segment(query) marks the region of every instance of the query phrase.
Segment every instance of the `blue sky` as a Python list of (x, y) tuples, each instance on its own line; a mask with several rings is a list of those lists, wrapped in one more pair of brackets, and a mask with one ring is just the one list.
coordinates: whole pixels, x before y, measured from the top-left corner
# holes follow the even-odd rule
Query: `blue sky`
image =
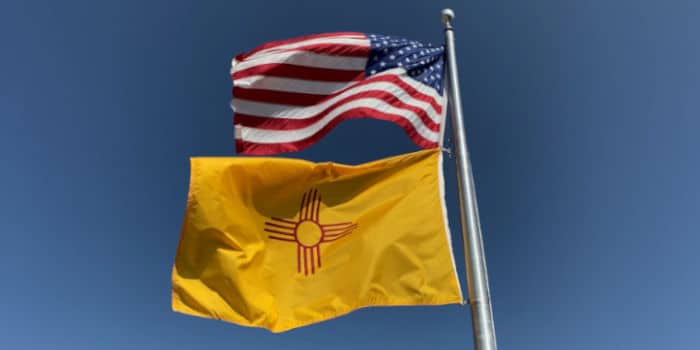
[[(698, 219), (700, 215), (699, 159), (700, 101), (700, 1), (515, 1), (204, 1), (26, 1), (0, 3), (0, 152), (3, 199), (0, 203), (0, 301), (0, 344), (9, 349), (354, 349), (359, 345), (366, 349), (471, 349), (472, 342), (469, 310), (459, 306), (367, 309), (327, 322), (279, 335), (170, 312), (170, 274), (186, 199), (189, 156), (233, 156), (229, 68), (230, 57), (267, 41), (311, 33), (348, 30), (392, 34), (437, 44), (443, 42), (440, 9), (451, 6), (457, 14), (456, 33), (464, 107), (485, 240), (498, 340), (501, 349), (637, 349), (695, 348), (699, 342)], [(318, 144), (293, 156), (320, 161), (361, 162), (416, 149), (397, 126), (377, 121), (355, 120), (343, 123)], [(451, 224), (458, 228), (455, 166), (447, 162), (446, 177)], [(455, 251), (461, 263), (461, 243)]]

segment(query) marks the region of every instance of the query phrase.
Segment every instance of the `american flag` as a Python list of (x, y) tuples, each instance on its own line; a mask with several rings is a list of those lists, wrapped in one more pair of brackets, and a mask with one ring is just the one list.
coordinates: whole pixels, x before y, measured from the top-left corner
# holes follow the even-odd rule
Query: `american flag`
[(248, 52), (237, 56), (232, 60), (233, 98), (231, 104), (233, 111), (237, 153), (260, 155), (299, 151), (315, 143), (342, 120), (354, 118), (371, 118), (389, 121), (398, 124), (418, 147), (436, 148), (440, 141), (440, 126), (443, 119), (446, 101), (443, 95), (444, 61), (444, 46), (425, 45), (419, 42), (391, 36), (350, 32), (340, 32), (312, 35), (268, 43)]

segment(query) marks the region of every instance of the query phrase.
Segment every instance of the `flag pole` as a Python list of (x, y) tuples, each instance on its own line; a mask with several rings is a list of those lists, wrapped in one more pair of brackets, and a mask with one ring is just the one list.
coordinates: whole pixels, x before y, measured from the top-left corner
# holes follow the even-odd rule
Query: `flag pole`
[(454, 12), (450, 9), (443, 9), (442, 14), (442, 21), (445, 27), (447, 62), (448, 75), (447, 80), (452, 128), (453, 133), (459, 190), (460, 210), (460, 215), (467, 275), (469, 299), (472, 317), (472, 325), (476, 350), (496, 350), (497, 348), (484, 251), (473, 177), (467, 145), (461, 105), (454, 40), (453, 26)]

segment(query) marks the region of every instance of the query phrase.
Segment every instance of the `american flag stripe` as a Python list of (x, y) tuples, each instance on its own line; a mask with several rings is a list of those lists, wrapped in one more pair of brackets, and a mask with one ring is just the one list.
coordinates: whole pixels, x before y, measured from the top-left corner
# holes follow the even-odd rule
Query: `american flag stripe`
[[(430, 130), (439, 130), (439, 121), (436, 121), (441, 115), (424, 109), (404, 103), (389, 92), (379, 91), (368, 91), (339, 101), (323, 110), (311, 115), (300, 114), (294, 115), (285, 115), (273, 118), (265, 116), (262, 117), (243, 113), (237, 114), (237, 125), (260, 129), (277, 130), (296, 129), (308, 126), (318, 122), (327, 116), (332, 113), (332, 111), (356, 100), (374, 104), (385, 103), (395, 108), (400, 109), (413, 119), (417, 117), (422, 124)], [(305, 113), (306, 111), (302, 109), (295, 109), (300, 113)], [(370, 101), (373, 99), (378, 101)]]
[[(379, 74), (353, 85), (329, 83), (309, 80), (285, 79), (272, 79), (259, 76), (254, 79), (241, 79), (238, 84), (252, 86), (264, 86), (264, 89), (255, 88), (250, 89), (239, 86), (234, 88), (234, 94), (237, 98), (232, 99), (232, 106), (237, 112), (240, 105), (248, 101), (256, 101), (274, 103), (277, 99), (285, 97), (284, 93), (294, 93), (289, 102), (279, 101), (283, 104), (301, 105), (306, 106), (322, 103), (335, 98), (340, 95), (354, 93), (365, 89), (370, 90), (378, 88), (390, 89), (399, 93), (406, 93), (416, 100), (418, 104), (427, 103), (438, 113), (442, 113), (442, 107), (440, 103), (441, 96), (431, 88), (400, 77), (402, 73), (397, 70)], [(299, 99), (304, 92), (308, 94), (305, 98)], [(254, 92), (246, 93), (250, 90), (255, 90)], [(275, 96), (265, 96), (269, 93)], [(338, 90), (338, 86), (344, 88)], [(301, 103), (304, 99), (307, 103)]]
[(237, 97), (232, 100), (232, 106), (238, 99), (253, 100), (261, 102), (280, 103), (288, 105), (303, 106), (313, 105), (322, 101), (326, 98), (326, 95), (307, 94), (303, 93), (257, 89), (242, 89), (238, 87), (233, 87), (233, 95)]
[[(239, 101), (256, 101), (274, 103), (297, 106), (308, 106), (321, 103), (338, 95), (350, 90), (355, 91), (365, 88), (371, 90), (379, 87), (384, 88), (399, 88), (410, 95), (417, 100), (428, 104), (438, 113), (442, 113), (442, 107), (439, 102), (441, 97), (431, 89), (417, 84), (411, 81), (405, 82), (394, 75), (382, 75), (380, 74), (367, 79), (357, 84), (351, 85), (345, 88), (330, 94), (309, 94), (287, 91), (277, 91), (261, 89), (251, 89), (234, 87), (234, 94), (236, 98), (232, 100), (231, 106), (235, 109), (238, 105)], [(388, 82), (393, 85), (380, 84), (383, 82)]]
[[(372, 91), (382, 91), (391, 93), (397, 98), (405, 103), (419, 108), (432, 110), (438, 115), (442, 112), (442, 107), (438, 102), (441, 97), (430, 89), (412, 84), (407, 84), (391, 72), (375, 76), (357, 84), (351, 85), (341, 90), (331, 94), (325, 95), (322, 101), (311, 101), (306, 108), (299, 108), (295, 106), (289, 106), (283, 103), (277, 104), (271, 99), (260, 102), (256, 101), (258, 96), (253, 96), (249, 99), (242, 96), (232, 101), (232, 107), (237, 113), (248, 114), (254, 114), (262, 116), (295, 118), (294, 115), (305, 114), (313, 114), (335, 103), (339, 100), (353, 96), (360, 93)], [(433, 119), (439, 123), (439, 115)]]
[[(300, 122), (295, 125), (306, 125), (316, 121), (334, 109), (339, 107), (344, 104), (356, 99), (375, 99), (386, 102), (395, 107), (408, 110), (419, 116), (422, 122), (431, 129), (435, 129), (439, 127), (439, 122), (440, 114), (434, 112), (424, 106), (415, 106), (418, 101), (410, 99), (406, 95), (393, 94), (389, 91), (375, 90), (363, 90), (363, 91), (334, 101), (330, 100), (318, 105), (311, 107), (299, 107), (253, 102), (239, 101), (239, 106), (237, 114), (239, 124), (244, 125), (250, 125), (242, 119), (245, 116), (255, 117), (273, 126), (279, 126), (278, 120), (283, 119), (287, 124), (296, 122)], [(256, 123), (255, 126), (260, 127), (261, 123)], [(255, 114), (263, 114), (263, 116), (258, 116)], [(290, 127), (295, 127), (292, 125), (284, 125)]]
[(262, 64), (246, 69), (237, 71), (232, 74), (234, 80), (245, 78), (250, 76), (261, 75), (279, 77), (284, 77), (293, 78), (301, 76), (311, 80), (324, 81), (330, 81), (345, 82), (364, 78), (364, 70), (350, 70), (332, 69), (311, 67), (286, 64)]
[(348, 38), (344, 39), (319, 39), (311, 41), (307, 41), (297, 44), (271, 48), (246, 57), (246, 59), (256, 59), (272, 53), (278, 53), (294, 51), (300, 52), (301, 51), (356, 57), (366, 57), (371, 50), (369, 43), (366, 38), (361, 39)]
[(241, 54), (237, 56), (237, 59), (250, 59), (254, 55), (263, 54), (270, 51), (293, 49), (301, 46), (318, 44), (322, 44), (330, 42), (334, 43), (340, 40), (358, 40), (362, 41), (355, 46), (365, 46), (369, 47), (369, 43), (364, 33), (350, 32), (340, 32), (338, 33), (329, 33), (308, 35), (296, 38), (276, 41), (261, 45), (247, 53)]
[(235, 63), (232, 68), (233, 74), (251, 67), (266, 64), (282, 63), (290, 65), (304, 66), (315, 68), (323, 68), (356, 71), (365, 71), (366, 62), (366, 57), (340, 56), (329, 55), (325, 54), (305, 51), (285, 51), (283, 52), (272, 52), (258, 57), (254, 57), (249, 60)]
[[(271, 131), (266, 130), (262, 133), (264, 137), (256, 137), (253, 130), (246, 130), (246, 127), (236, 127), (236, 146), (240, 153), (255, 155), (261, 155), (300, 151), (312, 145), (328, 133), (332, 128), (345, 119), (358, 118), (364, 118), (369, 114), (375, 119), (384, 120), (395, 123), (404, 129), (410, 138), (419, 146), (425, 148), (432, 148), (437, 147), (436, 141), (426, 141), (418, 135), (418, 133), (407, 120), (395, 115), (383, 113), (373, 109), (364, 107), (353, 111), (349, 111), (340, 115), (311, 136), (305, 137), (297, 135), (293, 135), (294, 131)], [(290, 137), (293, 141), (284, 140), (279, 133), (285, 133), (291, 133)], [(241, 137), (239, 133), (244, 133), (249, 132), (248, 138)], [(366, 116), (357, 115), (364, 112)]]
[[(263, 75), (256, 75), (236, 80), (236, 87), (291, 92), (297, 92), (311, 94), (325, 95), (333, 93), (347, 87), (349, 82), (332, 82), (308, 80), (293, 78), (270, 77)], [(234, 94), (234, 101), (236, 96)]]
[[(371, 118), (389, 121), (399, 125), (418, 146), (426, 148), (436, 147), (439, 142), (441, 121), (444, 116), (445, 100), (431, 75), (430, 83), (416, 79), (416, 68), (410, 68), (408, 62), (424, 64), (422, 58), (437, 57), (436, 49), (419, 47), (424, 53), (429, 51), (432, 56), (417, 57), (417, 50), (411, 51), (408, 42), (404, 39), (395, 51), (399, 52), (401, 46), (406, 50), (405, 67), (403, 57), (397, 57), (393, 66), (386, 67), (384, 61), (377, 62), (379, 57), (372, 54), (382, 42), (360, 33), (333, 33), (303, 37), (264, 45), (248, 53), (239, 55), (233, 60), (231, 75), (234, 81), (232, 107), (234, 112), (237, 152), (249, 154), (270, 154), (300, 150), (314, 143), (344, 119)], [(434, 67), (422, 69), (432, 74)]]
[(438, 130), (431, 129), (423, 123), (420, 117), (410, 110), (395, 107), (381, 100), (373, 98), (359, 98), (343, 104), (323, 115), (319, 119), (307, 124), (302, 122), (301, 128), (295, 128), (284, 120), (278, 121), (283, 125), (278, 125), (274, 128), (263, 128), (247, 127), (240, 124), (238, 126), (240, 137), (247, 141), (261, 144), (282, 143), (289, 143), (308, 138), (314, 135), (325, 127), (338, 119), (362, 118), (367, 113), (379, 119), (397, 122), (409, 133), (416, 138), (416, 143), (423, 144), (432, 144), (437, 142)]
[[(339, 43), (335, 44), (318, 44), (306, 45), (293, 50), (302, 50), (311, 52), (326, 54), (347, 56), (352, 57), (366, 57), (371, 50), (369, 46), (340, 44)], [(288, 51), (292, 49), (281, 50), (284, 51)]]
[(259, 129), (274, 130), (282, 130), (303, 128), (317, 123), (325, 118), (335, 111), (342, 109), (344, 105), (350, 105), (359, 101), (367, 103), (371, 103), (378, 104), (377, 109), (385, 104), (401, 110), (402, 115), (409, 117), (413, 120), (418, 120), (430, 130), (436, 129), (440, 125), (430, 120), (436, 115), (427, 115), (426, 111), (414, 107), (406, 106), (394, 98), (389, 93), (381, 92), (369, 92), (353, 98), (346, 101), (342, 101), (328, 109), (307, 118), (276, 118), (260, 117), (252, 115), (241, 114), (237, 115), (238, 121), (238, 125)]
[[(356, 87), (321, 103), (306, 107), (301, 107), (249, 101), (239, 99), (234, 101), (234, 107), (236, 111), (236, 125), (250, 127), (239, 135), (247, 138), (252, 130), (280, 130), (305, 128), (325, 120), (335, 109), (340, 109), (346, 104), (352, 105), (351, 102), (360, 101), (369, 105), (374, 105), (376, 110), (386, 112), (385, 103), (397, 109), (391, 109), (394, 113), (410, 120), (412, 129), (425, 127), (432, 131), (439, 131), (442, 109), (437, 110), (428, 103), (411, 97), (403, 90), (399, 89), (397, 85), (379, 82), (374, 84), (383, 84), (385, 89), (367, 89), (362, 86)], [(420, 132), (419, 137), (434, 141), (435, 134)], [(385, 116), (379, 119), (387, 120)]]

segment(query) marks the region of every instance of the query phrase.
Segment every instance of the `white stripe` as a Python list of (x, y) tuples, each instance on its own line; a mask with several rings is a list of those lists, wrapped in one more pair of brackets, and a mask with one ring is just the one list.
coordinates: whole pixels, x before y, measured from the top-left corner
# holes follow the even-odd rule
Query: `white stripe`
[(339, 114), (357, 107), (363, 107), (370, 108), (385, 113), (400, 116), (407, 120), (422, 137), (432, 142), (438, 142), (439, 132), (431, 130), (423, 123), (419, 116), (412, 112), (394, 107), (379, 99), (373, 98), (364, 98), (349, 102), (340, 106), (315, 123), (301, 129), (287, 130), (271, 130), (240, 126), (240, 135), (242, 140), (255, 143), (266, 144), (287, 143), (299, 141), (306, 139), (316, 134), (324, 127), (336, 118)]
[(287, 52), (280, 52), (267, 54), (256, 59), (246, 59), (242, 61), (232, 61), (231, 74), (259, 65), (266, 64), (284, 63), (287, 64), (317, 68), (324, 68), (354, 71), (364, 71), (367, 61), (367, 57), (357, 57), (330, 55), (304, 51), (291, 51)]
[(311, 39), (299, 42), (277, 46), (265, 49), (257, 52), (245, 58), (245, 61), (258, 58), (274, 52), (278, 52), (286, 50), (289, 50), (305, 46), (319, 44), (338, 44), (352, 46), (369, 47), (370, 43), (367, 38), (359, 36), (340, 36), (336, 37), (331, 37)]
[(314, 94), (327, 95), (345, 88), (352, 84), (349, 82), (330, 82), (306, 80), (277, 77), (271, 77), (263, 75), (256, 75), (234, 80), (234, 86), (238, 87), (270, 90), (277, 91)]
[[(234, 98), (231, 103), (231, 107), (238, 113), (263, 117), (297, 119), (304, 119), (311, 118), (320, 113), (339, 101), (359, 93), (371, 90), (377, 90), (392, 94), (403, 103), (426, 111), (428, 115), (434, 122), (439, 124), (441, 121), (441, 115), (431, 104), (414, 98), (404, 89), (392, 82), (379, 81), (366, 84), (358, 85), (351, 88), (338, 95), (319, 104), (303, 107), (252, 101)], [(442, 99), (438, 99), (435, 103), (440, 103)]]

